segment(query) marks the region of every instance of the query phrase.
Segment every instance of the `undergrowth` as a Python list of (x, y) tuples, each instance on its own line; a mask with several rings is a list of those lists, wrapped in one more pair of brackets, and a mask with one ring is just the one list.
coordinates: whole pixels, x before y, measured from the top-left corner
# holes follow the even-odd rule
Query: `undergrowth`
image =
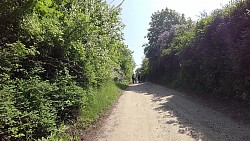
[(116, 101), (119, 96), (121, 92), (119, 88), (116, 84), (110, 81), (107, 81), (109, 82), (103, 84), (98, 88), (100, 89), (89, 89), (88, 97), (90, 97), (89, 101), (87, 103), (81, 110), (80, 118), (80, 122), (81, 127), (86, 128), (92, 123), (102, 116), (111, 105)]
[[(87, 94), (88, 100), (80, 109), (80, 113), (78, 117), (78, 120), (73, 124), (68, 125), (68, 126), (64, 125), (60, 127), (57, 131), (52, 133), (51, 135), (46, 138), (43, 138), (39, 140), (41, 141), (75, 141), (79, 140), (80, 136), (80, 132), (87, 129), (90, 125), (95, 124), (95, 122), (99, 120), (115, 102), (119, 97), (122, 91), (120, 90), (124, 90), (127, 86), (126, 83), (115, 83), (112, 81), (108, 81), (97, 88), (92, 88), (88, 89)], [(69, 128), (73, 128), (73, 131), (68, 131), (72, 129)], [(121, 86), (123, 87), (118, 87)]]

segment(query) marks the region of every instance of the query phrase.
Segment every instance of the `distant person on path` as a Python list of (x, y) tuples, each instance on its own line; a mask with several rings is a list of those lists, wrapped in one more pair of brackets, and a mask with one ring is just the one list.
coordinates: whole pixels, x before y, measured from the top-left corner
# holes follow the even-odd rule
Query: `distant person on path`
[(138, 77), (138, 83), (142, 82), (141, 81), (141, 78), (139, 74), (138, 73), (137, 79)]
[(142, 82), (146, 81), (144, 80), (144, 76), (142, 74), (141, 78), (141, 82)]
[(132, 76), (133, 85), (135, 83), (136, 79), (136, 77), (134, 73)]

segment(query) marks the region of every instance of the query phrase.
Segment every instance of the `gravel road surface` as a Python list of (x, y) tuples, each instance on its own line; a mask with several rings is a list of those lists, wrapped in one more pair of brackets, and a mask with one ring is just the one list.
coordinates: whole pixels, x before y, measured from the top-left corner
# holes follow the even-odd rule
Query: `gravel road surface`
[(142, 83), (140, 84), (131, 84), (124, 92), (108, 118), (104, 121), (104, 125), (97, 134), (96, 140), (101, 141), (189, 141), (194, 140), (203, 141), (250, 141), (250, 127), (245, 124), (236, 122), (229, 117), (203, 104), (192, 97), (161, 86), (149, 83)]

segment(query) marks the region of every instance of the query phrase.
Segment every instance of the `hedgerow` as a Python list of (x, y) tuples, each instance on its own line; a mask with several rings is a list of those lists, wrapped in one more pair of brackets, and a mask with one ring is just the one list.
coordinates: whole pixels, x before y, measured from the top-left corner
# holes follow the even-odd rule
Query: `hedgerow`
[(165, 10), (159, 11), (153, 14), (148, 34), (148, 44), (145, 44), (145, 52), (146, 58), (143, 62), (141, 73), (146, 76), (148, 80), (160, 83), (169, 84), (175, 87), (183, 87), (195, 90), (198, 89), (204, 90), (214, 95), (226, 97), (231, 97), (243, 100), (250, 100), (250, 55), (250, 46), (249, 48), (250, 32), (250, 13), (249, 15), (250, 4), (250, 0), (240, 1), (232, 2), (221, 9), (214, 10), (210, 15), (204, 14), (198, 22), (193, 22), (174, 11), (166, 8)]
[(121, 9), (116, 7), (111, 7), (104, 1), (99, 0), (95, 1), (83, 0), (59, 0), (55, 1), (49, 0), (4, 0), (0, 4), (0, 65), (0, 140), (33, 140), (49, 137), (53, 137), (60, 134), (61, 128), (65, 125), (77, 123), (80, 118), (88, 115), (82, 115), (83, 109), (89, 105), (93, 99), (91, 93), (97, 96), (97, 91), (101, 90), (101, 86), (110, 81), (126, 81), (130, 79), (134, 65), (132, 58), (132, 53), (123, 42), (122, 28), (124, 27), (119, 17)]

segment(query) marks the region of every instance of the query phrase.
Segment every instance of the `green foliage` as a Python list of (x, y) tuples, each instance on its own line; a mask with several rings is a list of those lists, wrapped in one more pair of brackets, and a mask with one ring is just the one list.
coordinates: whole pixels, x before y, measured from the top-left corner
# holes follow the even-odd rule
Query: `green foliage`
[(81, 115), (79, 121), (80, 121), (79, 124), (80, 127), (86, 128), (92, 123), (101, 117), (110, 107), (119, 96), (120, 94), (120, 89), (116, 86), (114, 82), (110, 81), (105, 82), (107, 83), (101, 85), (98, 89), (94, 88), (90, 88), (88, 91), (88, 97), (89, 99), (85, 106), (81, 110)]
[[(47, 81), (42, 81), (37, 78), (31, 78), (33, 79), (25, 80), (22, 79), (13, 81), (16, 84), (5, 86), (1, 93), (1, 134), (4, 138), (15, 139), (22, 137), (26, 139), (40, 138), (49, 134), (57, 129), (57, 125), (70, 120), (76, 120), (76, 116), (78, 115), (80, 107), (87, 101), (86, 94), (85, 90), (77, 85), (69, 78), (61, 78), (56, 82), (52, 84)], [(11, 134), (11, 137), (6, 136)]]
[[(156, 79), (165, 79), (162, 75), (165, 71), (169, 69), (170, 73), (171, 73), (177, 69), (178, 69), (176, 56), (175, 53), (171, 53), (168, 57), (164, 54), (169, 54), (167, 50), (172, 50), (172, 48), (170, 49), (171, 42), (175, 36), (176, 33), (181, 34), (181, 29), (185, 30), (191, 27), (193, 25), (192, 24), (191, 20), (186, 20), (184, 16), (185, 15), (181, 15), (175, 11), (167, 8), (165, 9), (157, 12), (152, 15), (150, 25), (149, 31), (147, 37), (149, 41), (145, 46), (144, 53), (145, 51), (146, 58), (148, 58), (147, 62), (143, 67), (143, 71), (144, 69), (147, 73), (147, 79), (152, 80), (154, 79), (156, 81), (162, 81)], [(167, 58), (168, 59), (172, 61), (168, 63), (175, 65), (175, 68), (171, 69), (167, 68), (164, 68)], [(180, 31), (180, 33), (176, 32), (176, 30)], [(145, 65), (148, 64), (148, 69)], [(172, 77), (171, 75), (170, 78)]]
[[(58, 132), (64, 124), (74, 124), (79, 118), (83, 121), (93, 120), (98, 112), (103, 111), (107, 106), (111, 104), (117, 95), (117, 88), (108, 80), (129, 81), (134, 65), (132, 57), (132, 53), (124, 43), (122, 31), (123, 25), (119, 17), (121, 9), (110, 7), (105, 1), (73, 0), (59, 0), (55, 1), (49, 0), (25, 0), (21, 1), (15, 0), (5, 0), (0, 3), (0, 26), (1, 30), (0, 37), (0, 125), (0, 140), (24, 140), (45, 139), (52, 140), (57, 138), (63, 131)], [(82, 114), (86, 107), (91, 114), (91, 105), (95, 106), (98, 102), (104, 104), (92, 109), (94, 110), (91, 118)], [(68, 138), (66, 134), (64, 138)]]
[[(250, 35), (249, 37), (250, 17), (249, 15), (250, 1), (246, 0), (245, 1), (233, 2), (221, 9), (215, 10), (212, 14), (208, 16), (205, 14), (195, 25), (189, 20), (179, 23), (168, 23), (168, 25), (162, 24), (162, 21), (168, 21), (169, 17), (174, 14), (170, 12), (165, 16), (160, 17), (155, 14), (152, 15), (152, 20), (151, 25), (155, 25), (150, 28), (148, 35), (149, 42), (146, 46), (145, 53), (148, 60), (148, 65), (143, 65), (141, 70), (147, 70), (146, 73), (148, 80), (162, 83), (194, 89), (203, 89), (213, 94), (246, 100), (250, 100), (250, 82), (249, 65), (250, 56), (249, 43)], [(157, 15), (164, 14), (164, 10)], [(159, 30), (165, 31), (163, 30), (168, 29), (164, 32), (159, 32)], [(172, 28), (164, 28), (168, 26)]]
[(56, 109), (52, 105), (52, 101), (51, 101), (45, 97), (54, 89), (47, 81), (41, 82), (38, 78), (34, 78), (30, 80), (15, 80), (12, 85), (5, 86), (1, 92), (1, 136), (6, 139), (11, 139), (23, 138), (30, 139), (36, 137), (42, 136), (47, 134), (55, 129), (56, 115)]
[(65, 125), (61, 125), (57, 130), (53, 132), (47, 137), (43, 137), (40, 139), (37, 140), (40, 141), (78, 141), (79, 139), (79, 134), (75, 134), (71, 135), (67, 133), (67, 131), (69, 128), (69, 127)]
[(136, 69), (135, 71), (137, 76), (140, 75), (140, 76), (142, 80), (142, 81), (149, 80), (149, 59), (147, 58), (143, 58), (143, 59), (141, 67)]

